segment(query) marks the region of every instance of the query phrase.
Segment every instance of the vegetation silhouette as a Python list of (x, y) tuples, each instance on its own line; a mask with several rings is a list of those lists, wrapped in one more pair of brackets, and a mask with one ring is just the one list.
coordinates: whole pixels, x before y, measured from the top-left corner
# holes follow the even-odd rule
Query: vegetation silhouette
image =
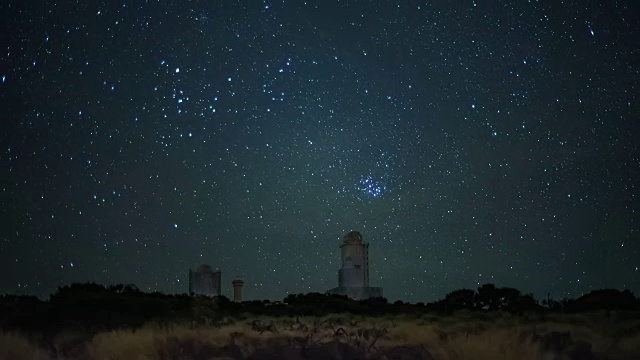
[(46, 302), (32, 296), (5, 295), (0, 297), (0, 326), (3, 330), (34, 331), (58, 331), (70, 329), (91, 332), (119, 329), (134, 329), (151, 322), (164, 326), (181, 323), (212, 325), (218, 323), (225, 317), (237, 317), (245, 314), (281, 317), (310, 316), (323, 316), (333, 314), (380, 316), (387, 314), (412, 314), (421, 313), (450, 314), (463, 310), (474, 312), (505, 312), (513, 314), (579, 313), (599, 311), (629, 311), (640, 310), (640, 300), (629, 290), (602, 289), (593, 291), (576, 299), (565, 299), (558, 301), (548, 298), (538, 302), (531, 294), (522, 294), (519, 290), (508, 287), (498, 287), (493, 284), (485, 284), (476, 289), (459, 289), (446, 294), (444, 299), (431, 303), (407, 303), (400, 301), (389, 303), (386, 298), (373, 298), (357, 301), (344, 296), (313, 293), (288, 295), (281, 301), (260, 300), (235, 303), (224, 296), (212, 297), (182, 294), (171, 295), (157, 292), (149, 293), (142, 292), (134, 284), (105, 286), (93, 283), (74, 283), (57, 289)]
[(405, 359), (477, 359), (514, 358), (528, 360), (555, 358), (604, 360), (638, 358), (640, 333), (640, 300), (629, 290), (606, 289), (593, 291), (576, 299), (553, 300), (548, 296), (540, 302), (514, 288), (485, 284), (476, 289), (461, 289), (450, 292), (441, 300), (430, 303), (409, 303), (399, 300), (392, 303), (381, 297), (357, 301), (344, 296), (313, 293), (287, 295), (282, 301), (256, 300), (237, 303), (224, 296), (212, 297), (182, 294), (146, 293), (129, 284), (105, 286), (93, 283), (76, 283), (58, 288), (45, 302), (33, 296), (0, 295), (0, 359), (104, 359), (108, 358), (199, 359), (223, 358), (244, 359), (305, 358), (309, 359), (346, 358)]

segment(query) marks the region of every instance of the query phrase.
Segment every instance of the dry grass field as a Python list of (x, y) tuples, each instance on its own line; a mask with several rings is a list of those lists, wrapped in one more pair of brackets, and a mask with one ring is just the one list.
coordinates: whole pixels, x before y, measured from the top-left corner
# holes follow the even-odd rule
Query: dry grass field
[(348, 315), (318, 317), (257, 317), (246, 315), (236, 319), (228, 318), (209, 326), (183, 324), (165, 325), (149, 324), (134, 330), (119, 330), (94, 334), (62, 333), (47, 341), (26, 334), (0, 333), (0, 359), (86, 359), (105, 360), (128, 359), (134, 360), (291, 359), (422, 359), (449, 360), (520, 359), (524, 360), (587, 359), (640, 359), (640, 313), (603, 313), (571, 315), (541, 315), (517, 316), (504, 313), (483, 313), (459, 312), (451, 316), (441, 316), (426, 314), (415, 316), (404, 315), (375, 317)]

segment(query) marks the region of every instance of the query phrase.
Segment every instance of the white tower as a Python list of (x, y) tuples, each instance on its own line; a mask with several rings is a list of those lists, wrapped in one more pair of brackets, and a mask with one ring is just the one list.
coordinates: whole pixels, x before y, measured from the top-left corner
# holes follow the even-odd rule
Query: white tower
[(369, 287), (369, 263), (368, 250), (369, 244), (364, 242), (361, 234), (356, 231), (351, 231), (344, 236), (342, 245), (340, 244), (342, 265), (339, 271), (339, 287), (350, 288), (364, 288)]

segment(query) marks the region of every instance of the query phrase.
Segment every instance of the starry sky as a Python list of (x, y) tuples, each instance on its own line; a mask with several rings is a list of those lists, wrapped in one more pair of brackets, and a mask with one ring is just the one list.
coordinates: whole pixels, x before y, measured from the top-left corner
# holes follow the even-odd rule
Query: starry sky
[(206, 263), (222, 270), (223, 294), (230, 296), (233, 276), (245, 278), (245, 299), (282, 299), (289, 293), (321, 292), (336, 286), (341, 236), (352, 230), (360, 231), (370, 246), (371, 286), (381, 286), (389, 300), (432, 302), (459, 288), (475, 288), (484, 283), (513, 287), (540, 298), (576, 297), (595, 288), (640, 289), (640, 1), (471, 1), (258, 0), (28, 1), (11, 0), (0, 5), (2, 35), (0, 41), (0, 264), (0, 292), (44, 296), (71, 282), (133, 283), (146, 292), (187, 293), (188, 269)]

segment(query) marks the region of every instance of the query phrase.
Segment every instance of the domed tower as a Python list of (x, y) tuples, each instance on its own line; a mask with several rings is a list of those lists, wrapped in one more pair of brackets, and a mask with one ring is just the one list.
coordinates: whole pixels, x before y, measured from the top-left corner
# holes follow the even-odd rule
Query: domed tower
[(344, 236), (342, 244), (340, 245), (341, 253), (341, 267), (338, 272), (339, 278), (339, 287), (350, 288), (364, 288), (369, 287), (369, 259), (368, 252), (369, 244), (363, 242), (363, 238), (360, 232), (356, 231), (351, 231)]
[(212, 296), (219, 296), (221, 293), (221, 271), (215, 271), (208, 265), (202, 264), (194, 271), (190, 269), (189, 272), (189, 293), (194, 294)]
[(356, 300), (383, 296), (383, 289), (380, 287), (370, 287), (369, 280), (369, 244), (364, 242), (361, 234), (356, 231), (352, 231), (343, 236), (343, 241), (340, 246), (341, 254), (341, 267), (338, 272), (339, 282), (339, 286), (326, 291), (325, 294), (332, 294), (346, 296)]

